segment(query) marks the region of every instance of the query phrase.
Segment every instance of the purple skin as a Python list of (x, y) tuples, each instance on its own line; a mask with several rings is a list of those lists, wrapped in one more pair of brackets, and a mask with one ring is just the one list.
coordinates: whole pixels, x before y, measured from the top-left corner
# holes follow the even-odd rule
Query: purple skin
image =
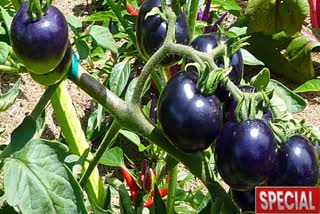
[(250, 191), (241, 191), (231, 190), (231, 192), (232, 198), (241, 209), (242, 212), (249, 211), (255, 211), (255, 189), (254, 189)]
[[(161, 9), (161, 0), (146, 0), (139, 10), (137, 21), (136, 35), (138, 48), (145, 59), (149, 59), (162, 45), (165, 39), (167, 32), (167, 22), (161, 19), (159, 14), (151, 16), (145, 19), (147, 13), (151, 11), (152, 8), (157, 7)], [(190, 40), (189, 35), (189, 30), (185, 14), (181, 11), (177, 19), (175, 26), (175, 33), (176, 43), (188, 45)], [(160, 65), (170, 65), (176, 62), (182, 58), (178, 56), (169, 56), (161, 61)]]
[[(216, 162), (220, 175), (229, 186), (233, 189), (241, 191), (246, 191), (254, 189), (255, 186), (265, 183), (271, 172), (276, 156), (276, 141), (271, 129), (265, 122), (259, 119), (249, 119), (225, 128), (222, 129), (230, 133), (218, 138), (215, 152), (216, 156)], [(230, 122), (231, 124), (235, 124), (235, 123)]]
[(28, 12), (29, 3), (23, 3), (12, 21), (11, 30), (11, 38), (12, 46), (19, 60), (29, 69), (33, 72), (39, 74), (48, 73), (58, 65), (64, 56), (68, 43), (68, 26), (64, 16), (56, 7), (50, 6), (47, 12), (41, 19), (33, 21)]
[(229, 122), (227, 122), (224, 126), (220, 132), (218, 137), (217, 138), (215, 148), (215, 162), (219, 173), (223, 179), (231, 188), (244, 191), (254, 189), (254, 186), (243, 181), (234, 173), (234, 170), (232, 165), (230, 152), (231, 148), (230, 149), (232, 138), (232, 136), (234, 132), (237, 128), (237, 123)]
[(276, 163), (271, 176), (268, 182), (269, 185), (278, 186), (314, 186), (317, 184), (318, 176), (318, 167), (316, 154), (314, 148), (306, 138), (300, 135), (292, 135), (287, 141), (282, 148), (278, 150), (277, 154)]
[(158, 110), (158, 117), (163, 130), (173, 144), (179, 149), (187, 153), (190, 153), (202, 151), (210, 146), (217, 137), (222, 126), (223, 113), (221, 103), (214, 95), (210, 96), (204, 96), (197, 92), (196, 84), (198, 76), (195, 71), (187, 71), (185, 72), (181, 72), (175, 75), (168, 83), (160, 96)]
[[(214, 33), (209, 33), (211, 34), (206, 34), (199, 36), (192, 41), (190, 45), (195, 49), (202, 52), (208, 52), (215, 48), (217, 45), (217, 35)], [(244, 66), (243, 63), (242, 55), (240, 51), (238, 51), (230, 57), (230, 66), (232, 66), (232, 69), (228, 76), (233, 83), (237, 85), (239, 85), (243, 75)], [(216, 94), (221, 101), (225, 101), (228, 97), (228, 92), (223, 85), (219, 85), (217, 89)], [(223, 63), (219, 62), (222, 60), (218, 59), (215, 62), (217, 63), (219, 67), (223, 67)], [(223, 41), (227, 38), (222, 38)]]

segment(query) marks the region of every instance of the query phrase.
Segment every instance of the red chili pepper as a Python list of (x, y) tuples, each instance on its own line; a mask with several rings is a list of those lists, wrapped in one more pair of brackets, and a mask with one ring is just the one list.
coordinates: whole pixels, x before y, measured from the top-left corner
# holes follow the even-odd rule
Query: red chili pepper
[(132, 201), (135, 203), (137, 199), (138, 193), (140, 192), (140, 188), (137, 184), (135, 180), (131, 174), (127, 169), (126, 167), (122, 167), (121, 170), (123, 176), (126, 182), (129, 187), (131, 194)]
[(131, 4), (127, 3), (126, 6), (127, 11), (128, 11), (131, 16), (138, 16), (138, 10), (135, 9)]
[(162, 198), (168, 195), (168, 188), (163, 188), (159, 190), (159, 193), (161, 197)]
[(147, 201), (147, 202), (144, 203), (144, 207), (151, 208), (153, 205), (153, 197), (154, 196), (150, 195)]

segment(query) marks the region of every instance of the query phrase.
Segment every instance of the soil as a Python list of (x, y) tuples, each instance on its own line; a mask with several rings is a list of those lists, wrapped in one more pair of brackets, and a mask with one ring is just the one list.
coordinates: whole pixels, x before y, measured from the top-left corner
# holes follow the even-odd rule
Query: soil
[[(6, 111), (0, 113), (0, 133), (3, 132), (0, 138), (0, 144), (5, 144), (9, 142), (10, 138), (10, 133), (20, 124), (24, 117), (30, 113), (41, 96), (45, 88), (41, 86), (33, 81), (28, 74), (11, 74), (0, 72), (0, 94), (5, 92), (10, 88), (11, 88), (18, 78), (22, 79), (18, 97), (15, 103)], [(78, 116), (81, 120), (84, 130), (86, 126), (88, 116), (95, 105), (95, 102), (86, 94), (68, 80), (67, 81), (69, 92), (72, 97)], [(85, 16), (91, 13), (94, 9), (92, 0), (53, 0), (53, 5), (57, 6), (66, 15)], [(320, 128), (320, 113), (319, 109), (320, 101), (320, 93), (305, 93), (301, 95), (305, 98), (308, 104), (304, 111), (296, 115), (299, 118), (303, 118), (310, 124)], [(60, 129), (55, 120), (51, 106), (49, 104), (46, 110), (46, 127), (42, 137), (51, 140), (58, 139), (60, 134)], [(316, 73), (320, 73), (320, 54), (314, 54), (313, 56)], [(292, 89), (298, 86), (297, 85), (282, 79), (277, 76), (272, 74), (272, 78), (280, 79), (283, 83)], [(199, 186), (199, 181), (194, 181), (189, 187), (192, 189)]]

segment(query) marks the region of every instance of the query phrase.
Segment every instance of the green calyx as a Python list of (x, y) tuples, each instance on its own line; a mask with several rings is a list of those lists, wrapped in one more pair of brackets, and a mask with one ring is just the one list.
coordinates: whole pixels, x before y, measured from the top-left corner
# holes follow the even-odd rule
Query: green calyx
[(44, 14), (46, 14), (46, 13), (49, 8), (51, 4), (51, 0), (30, 0), (29, 6), (29, 10), (28, 11), (30, 15), (32, 18), (32, 20), (36, 20), (41, 19)]

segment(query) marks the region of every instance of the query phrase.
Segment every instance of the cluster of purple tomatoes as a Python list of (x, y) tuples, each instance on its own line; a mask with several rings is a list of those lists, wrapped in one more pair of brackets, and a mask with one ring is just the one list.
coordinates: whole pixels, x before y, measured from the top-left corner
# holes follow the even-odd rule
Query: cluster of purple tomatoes
[[(294, 186), (313, 186), (317, 184), (318, 174), (317, 156), (313, 147), (307, 138), (298, 134), (287, 137), (287, 141), (279, 145), (268, 122), (273, 119), (271, 110), (267, 108), (262, 117), (238, 121), (235, 116), (235, 110), (237, 103), (223, 86), (219, 85), (215, 93), (209, 96), (202, 94), (197, 86), (198, 72), (193, 68), (180, 72), (170, 79), (160, 96), (158, 108), (159, 121), (164, 132), (175, 147), (184, 152), (189, 153), (200, 152), (212, 146), (215, 154), (215, 165), (223, 180), (230, 186), (233, 196), (243, 211), (254, 210), (254, 187), (261, 185)], [(160, 0), (155, 1), (147, 0), (140, 9), (137, 22), (137, 40), (140, 52), (147, 59), (160, 48), (166, 36), (167, 30), (167, 22), (161, 18), (158, 14), (146, 17), (153, 7), (161, 8)], [(190, 42), (185, 14), (181, 11), (177, 18), (175, 29), (176, 42), (181, 44), (188, 45), (201, 52), (208, 52), (217, 46), (217, 35), (213, 33), (204, 34), (197, 37)], [(239, 86), (243, 73), (243, 60), (240, 50), (230, 57), (230, 65), (233, 69), (228, 75), (229, 79), (243, 91), (249, 93), (255, 93), (255, 88), (248, 86)], [(172, 65), (182, 57), (176, 56), (168, 56), (161, 61), (161, 65)], [(223, 66), (217, 59), (218, 66)]]

